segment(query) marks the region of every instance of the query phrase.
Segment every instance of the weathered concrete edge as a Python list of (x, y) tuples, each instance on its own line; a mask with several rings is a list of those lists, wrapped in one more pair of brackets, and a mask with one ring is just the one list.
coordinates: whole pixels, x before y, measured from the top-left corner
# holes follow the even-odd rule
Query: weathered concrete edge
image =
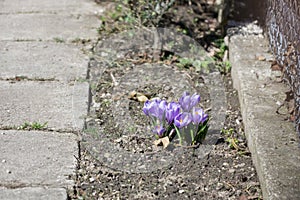
[(230, 52), (230, 61), (232, 65), (232, 76), (235, 88), (238, 90), (245, 130), (249, 148), (252, 154), (252, 158), (258, 174), (263, 193), (264, 199), (300, 199), (300, 152), (298, 146), (297, 135), (292, 123), (283, 121), (284, 120), (276, 115), (277, 103), (283, 101), (285, 96), (284, 92), (287, 91), (283, 84), (278, 84), (274, 85), (274, 81), (266, 85), (266, 82), (272, 80), (272, 75), (269, 62), (258, 62), (255, 56), (267, 54), (267, 45), (266, 40), (260, 36), (243, 36), (237, 35), (230, 38), (229, 48)]
[(68, 199), (67, 192), (65, 188), (55, 188), (35, 187), (31, 187), (17, 188), (11, 189), (3, 187), (0, 187), (0, 199), (10, 200), (33, 199), (49, 199), (62, 200), (66, 200)]

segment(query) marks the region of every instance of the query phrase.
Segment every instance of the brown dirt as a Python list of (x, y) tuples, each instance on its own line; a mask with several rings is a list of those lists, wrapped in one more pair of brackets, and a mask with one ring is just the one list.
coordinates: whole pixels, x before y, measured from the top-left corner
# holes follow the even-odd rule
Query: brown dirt
[[(192, 66), (179, 69), (173, 65), (179, 62), (176, 58), (171, 62), (166, 62), (165, 57), (161, 56), (158, 62), (146, 56), (142, 57), (135, 54), (116, 61), (101, 72), (101, 76), (92, 76), (91, 80), (93, 99), (98, 106), (91, 108), (91, 115), (86, 124), (96, 127), (96, 133), (83, 135), (76, 174), (73, 178), (76, 184), (73, 191), (69, 191), (70, 199), (241, 199), (262, 199), (260, 186), (243, 131), (243, 125), (237, 93), (233, 88), (230, 73), (223, 74), (221, 78), (224, 84), (226, 99), (226, 118), (223, 129), (218, 131), (217, 141), (208, 145), (210, 149), (203, 154), (201, 147), (197, 149), (189, 148), (176, 148), (172, 153), (152, 145), (155, 138), (145, 130), (149, 129), (149, 120), (141, 113), (142, 103), (128, 97), (129, 92), (133, 90), (144, 93), (152, 97), (157, 96), (168, 100), (177, 99), (185, 88), (168, 82), (163, 75), (171, 73), (171, 77), (188, 75), (190, 87), (201, 95), (204, 108), (209, 108), (212, 101), (207, 82), (207, 75), (196, 71)], [(166, 14), (165, 20), (160, 24), (183, 29), (188, 27), (188, 34), (195, 39), (209, 51), (216, 48), (212, 39), (221, 37), (216, 21), (216, 15), (210, 5), (203, 0), (189, 6), (183, 2), (175, 6), (176, 16), (172, 10)], [(153, 169), (140, 170), (135, 168), (129, 169), (118, 163), (118, 155), (136, 155), (156, 155), (152, 158), (153, 164)], [(161, 77), (157, 76), (156, 82), (143, 80), (142, 84), (138, 79), (149, 73), (147, 69), (163, 74)], [(105, 64), (101, 61), (95, 59), (91, 61), (91, 66), (101, 66)], [(120, 22), (112, 21), (105, 26), (110, 26), (108, 30), (117, 30), (113, 28)], [(106, 148), (111, 148), (112, 152), (104, 153)], [(122, 109), (129, 114), (121, 115)], [(106, 37), (107, 31), (101, 36)], [(91, 150), (94, 146), (98, 151)], [(132, 60), (140, 62), (133, 64)], [(199, 19), (196, 23), (195, 18)], [(159, 159), (165, 159), (165, 162)]]

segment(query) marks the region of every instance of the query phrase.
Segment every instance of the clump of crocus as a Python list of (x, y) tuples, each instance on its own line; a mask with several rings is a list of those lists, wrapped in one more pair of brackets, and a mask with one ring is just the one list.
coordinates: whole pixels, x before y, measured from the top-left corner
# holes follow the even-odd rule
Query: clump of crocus
[(183, 139), (192, 144), (192, 145), (200, 143), (205, 139), (206, 134), (208, 130), (208, 116), (201, 107), (198, 107), (200, 100), (200, 95), (196, 94), (191, 95), (187, 92), (184, 92), (182, 96), (178, 102), (169, 102), (169, 103), (164, 100), (157, 99), (151, 100), (146, 101), (143, 108), (143, 112), (150, 118), (153, 126), (153, 131), (157, 136), (158, 138), (169, 137), (170, 141), (174, 137), (172, 133), (176, 133), (178, 137), (181, 145)]

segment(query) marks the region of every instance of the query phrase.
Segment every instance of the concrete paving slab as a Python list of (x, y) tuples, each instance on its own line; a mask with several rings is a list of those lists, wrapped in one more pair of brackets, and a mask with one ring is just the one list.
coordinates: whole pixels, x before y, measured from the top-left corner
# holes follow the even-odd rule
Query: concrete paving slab
[(103, 12), (104, 8), (98, 5), (92, 0), (62, 0), (58, 1), (48, 0), (25, 0), (27, 1), (21, 0), (0, 0), (0, 14), (9, 14), (32, 13), (41, 13), (39, 12), (48, 13), (58, 13), (81, 14), (94, 14)]
[(98, 34), (96, 29), (100, 27), (101, 23), (97, 16), (79, 15), (73, 15), (65, 14), (67, 15), (45, 14), (38, 14), (33, 14), (4, 15), (0, 15), (0, 40), (17, 40), (21, 41), (25, 40), (32, 40), (36, 41), (41, 40), (45, 41), (52, 40), (52, 41), (59, 40), (63, 42), (70, 42), (79, 38), (89, 40), (87, 39), (96, 40)]
[(0, 160), (0, 180), (1, 186), (8, 188), (24, 187), (29, 186), (41, 186), (64, 187), (72, 187), (73, 182), (68, 176), (75, 174), (76, 164), (76, 158), (73, 156), (78, 156), (78, 147), (75, 135), (70, 133), (45, 132), (33, 131), (17, 131), (13, 130), (3, 131), (0, 132), (0, 153), (1, 151)]
[(246, 136), (248, 141), (248, 144), (259, 178), (262, 187), (264, 199), (273, 200), (296, 200), (300, 199), (300, 152), (298, 147), (299, 141), (293, 123), (285, 121), (283, 116), (275, 113), (280, 103), (284, 103), (285, 93), (290, 90), (284, 84), (276, 82), (274, 75), (270, 68), (271, 63), (266, 61), (259, 61), (256, 57), (260, 55), (271, 56), (268, 52), (268, 45), (267, 40), (259, 36), (247, 36), (235, 35), (230, 38), (230, 43), (229, 47), (230, 53), (230, 61), (232, 65), (232, 76), (235, 88), (238, 90)]
[(48, 82), (24, 81), (16, 82), (0, 81), (0, 114), (1, 118), (0, 123), (0, 128), (12, 127), (24, 124), (26, 122), (31, 122), (48, 123), (48, 128), (55, 130), (76, 131), (82, 130), (84, 125), (84, 118), (87, 114), (88, 106), (89, 84), (85, 82), (81, 83), (74, 83), (66, 84), (59, 82)]
[(63, 188), (50, 188), (34, 187), (31, 187), (27, 188), (20, 188), (14, 189), (0, 188), (0, 199), (7, 200), (66, 200), (68, 199), (66, 190)]
[(49, 42), (0, 42), (0, 79), (7, 79), (14, 78), (17, 76), (23, 76), (30, 79), (51, 79), (67, 81), (78, 79), (85, 79), (87, 75), (87, 69), (89, 60), (88, 56), (84, 55), (79, 46), (68, 44)]

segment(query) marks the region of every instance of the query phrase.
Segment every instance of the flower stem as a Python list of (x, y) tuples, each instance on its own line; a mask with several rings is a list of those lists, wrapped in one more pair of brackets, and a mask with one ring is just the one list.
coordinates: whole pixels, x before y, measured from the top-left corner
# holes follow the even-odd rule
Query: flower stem
[(179, 129), (175, 126), (174, 126), (179, 139), (180, 145), (182, 145), (182, 137), (181, 137)]
[(190, 132), (191, 137), (192, 145), (194, 144), (194, 136), (193, 129), (191, 129)]

